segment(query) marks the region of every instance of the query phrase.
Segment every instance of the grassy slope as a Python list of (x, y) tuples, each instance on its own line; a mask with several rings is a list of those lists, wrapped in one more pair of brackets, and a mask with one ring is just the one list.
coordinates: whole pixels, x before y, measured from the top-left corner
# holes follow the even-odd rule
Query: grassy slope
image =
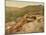
[(43, 15), (43, 6), (39, 5), (40, 6), (29, 6), (31, 5), (21, 8), (11, 7), (6, 7), (6, 22), (14, 20), (16, 20), (16, 18), (22, 16), (27, 13), (34, 14), (38, 15), (36, 14)]

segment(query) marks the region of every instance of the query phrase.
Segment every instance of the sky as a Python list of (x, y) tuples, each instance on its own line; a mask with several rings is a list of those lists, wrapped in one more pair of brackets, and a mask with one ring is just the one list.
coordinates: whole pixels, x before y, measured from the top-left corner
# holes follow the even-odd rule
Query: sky
[(6, 7), (17, 7), (21, 8), (29, 5), (43, 5), (43, 3), (31, 2), (20, 2), (13, 0), (6, 0)]

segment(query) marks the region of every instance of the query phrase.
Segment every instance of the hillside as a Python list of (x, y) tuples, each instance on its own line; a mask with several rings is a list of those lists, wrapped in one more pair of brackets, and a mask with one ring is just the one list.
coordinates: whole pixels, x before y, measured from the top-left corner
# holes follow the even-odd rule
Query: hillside
[(32, 14), (36, 15), (34, 14), (37, 14), (42, 15), (44, 10), (43, 6), (41, 5), (36, 5), (32, 6), (31, 5), (27, 6), (21, 9), (22, 11)]
[(25, 33), (30, 32), (30, 33), (34, 32), (32, 33), (36, 32), (34, 33), (39, 32), (44, 32), (44, 7), (42, 5), (34, 6), (29, 5), (27, 6), (22, 8), (12, 7), (6, 7), (5, 15), (6, 13), (5, 18), (6, 25), (5, 23), (6, 27), (5, 30), (6, 28), (6, 33)]
[[(37, 15), (43, 15), (44, 14), (43, 10), (44, 12), (44, 9), (42, 5), (35, 5), (33, 6), (29, 5), (27, 6), (22, 8), (12, 7), (6, 7), (6, 21), (17, 20), (15, 19), (18, 17), (20, 17), (26, 14)], [(9, 19), (10, 20), (8, 20), (8, 19)]]

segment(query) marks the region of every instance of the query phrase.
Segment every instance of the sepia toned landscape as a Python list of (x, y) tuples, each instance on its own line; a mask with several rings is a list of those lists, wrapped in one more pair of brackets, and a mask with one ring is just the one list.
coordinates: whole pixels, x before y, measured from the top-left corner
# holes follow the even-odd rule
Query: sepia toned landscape
[[(44, 6), (42, 2), (37, 3), (37, 2), (31, 2), (30, 4), (29, 2), (15, 2), (13, 3), (13, 1), (8, 1), (8, 0), (6, 1), (6, 7), (5, 7), (5, 31), (6, 33), (39, 33), (39, 32), (44, 32)], [(12, 3), (13, 3), (13, 4)], [(11, 4), (11, 5), (10, 5)]]

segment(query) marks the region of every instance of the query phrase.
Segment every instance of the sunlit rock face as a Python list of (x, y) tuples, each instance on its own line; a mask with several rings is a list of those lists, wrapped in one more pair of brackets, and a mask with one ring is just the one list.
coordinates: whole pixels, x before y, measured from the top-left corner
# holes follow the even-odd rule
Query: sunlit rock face
[(21, 33), (26, 32), (24, 33), (29, 32), (43, 32), (44, 30), (44, 19), (43, 21), (44, 17), (40, 15), (29, 15), (31, 16), (27, 15), (29, 16), (25, 15), (24, 16), (17, 19), (16, 18), (17, 22), (14, 22), (14, 21), (6, 23), (6, 28), (7, 32), (12, 33), (20, 32)]
[(6, 32), (8, 33), (16, 24), (16, 22), (15, 21), (11, 21), (11, 22), (6, 23), (5, 28), (6, 26)]
[(33, 16), (28, 17), (30, 16), (28, 16), (27, 21), (27, 23), (23, 25), (21, 30), (19, 31), (22, 32), (43, 32), (44, 30), (44, 22), (43, 18), (44, 20), (43, 16), (37, 15)]

